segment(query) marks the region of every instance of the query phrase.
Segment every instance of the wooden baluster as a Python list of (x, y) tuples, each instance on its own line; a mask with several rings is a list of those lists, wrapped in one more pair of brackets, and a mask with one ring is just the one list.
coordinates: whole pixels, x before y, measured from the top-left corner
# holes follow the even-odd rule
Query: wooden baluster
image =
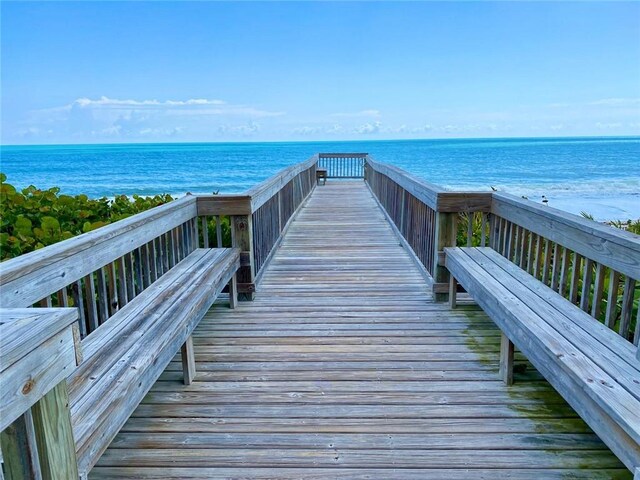
[(90, 333), (96, 329), (99, 325), (97, 306), (95, 295), (95, 283), (93, 273), (91, 273), (84, 278), (84, 288), (87, 306), (88, 333)]
[(535, 244), (534, 262), (533, 271), (533, 276), (538, 279), (540, 279), (542, 262), (542, 243), (543, 241), (541, 235), (536, 235)]
[[(633, 344), (637, 347), (639, 347), (636, 353), (636, 357), (639, 361), (640, 359), (640, 309), (639, 307), (637, 312), (636, 319), (636, 325), (633, 340)], [(640, 471), (636, 472), (640, 475)], [(638, 470), (640, 470), (639, 466)]]
[(144, 290), (143, 277), (143, 268), (141, 248), (138, 248), (133, 251), (134, 265), (135, 285), (136, 295), (138, 295)]
[(528, 233), (526, 229), (522, 227), (521, 230), (521, 235), (519, 249), (519, 259), (518, 266), (522, 269), (524, 269), (526, 257), (526, 249), (528, 237)]
[(74, 305), (78, 308), (79, 318), (78, 322), (80, 333), (83, 338), (88, 334), (87, 329), (87, 325), (84, 306), (83, 289), (80, 279), (71, 286)]
[(141, 248), (142, 262), (143, 283), (145, 290), (151, 283), (151, 269), (150, 252), (149, 243), (145, 243)]
[(487, 237), (486, 233), (487, 225), (487, 215), (484, 211), (480, 213), (481, 217), (481, 233), (480, 246), (483, 247), (487, 246)]
[(125, 261), (124, 257), (120, 257), (115, 261), (117, 273), (117, 287), (119, 308), (121, 308), (128, 303), (127, 292), (127, 280), (125, 268)]
[(158, 238), (152, 240), (149, 244), (149, 252), (150, 260), (149, 258), (150, 274), (150, 282), (152, 283), (156, 281), (159, 277), (158, 272), (158, 249), (157, 244)]
[(617, 315), (617, 303), (620, 275), (617, 271), (610, 269), (609, 282), (609, 286), (607, 298), (607, 305), (605, 315), (605, 325), (610, 328), (614, 328)]
[(596, 270), (596, 274), (594, 284), (593, 301), (592, 305), (591, 316), (597, 319), (599, 318), (601, 313), (603, 293), (604, 285), (605, 271), (605, 267), (601, 263), (597, 263)]
[(109, 299), (107, 289), (107, 283), (105, 274), (104, 267), (97, 270), (96, 274), (97, 278), (97, 304), (99, 316), (99, 323), (102, 324), (109, 318)]
[(533, 232), (529, 232), (528, 239), (527, 254), (526, 271), (531, 275), (534, 267), (534, 257), (533, 259), (534, 251), (534, 236)]
[(634, 296), (635, 282), (633, 278), (626, 276), (624, 284), (620, 325), (619, 334), (626, 339), (631, 339), (630, 331)]
[(570, 290), (569, 299), (572, 303), (578, 305), (579, 281), (581, 273), (581, 269), (582, 261), (583, 257), (578, 253), (574, 253), (574, 259), (571, 280), (571, 285)]
[(218, 248), (222, 248), (223, 246), (222, 231), (222, 219), (220, 215), (216, 215), (216, 239), (217, 243), (216, 247)]
[(130, 252), (125, 255), (125, 259), (127, 279), (126, 286), (127, 284), (127, 296), (129, 302), (136, 297), (135, 277), (134, 264), (134, 256), (133, 252)]
[(522, 242), (522, 227), (516, 226), (515, 230), (515, 234), (513, 246), (513, 255), (510, 259), (518, 266), (520, 262), (520, 250), (521, 252), (520, 246)]
[(192, 219), (193, 239), (192, 249), (194, 250), (201, 247), (199, 246), (201, 245), (200, 240), (199, 223), (197, 217), (196, 217)]
[(544, 253), (542, 269), (542, 279), (541, 281), (547, 285), (549, 285), (549, 279), (551, 256), (552, 247), (551, 243), (549, 239), (544, 239)]
[(119, 308), (119, 296), (118, 294), (117, 283), (116, 262), (114, 261), (105, 267), (107, 276), (107, 282), (109, 298), (109, 315), (112, 316)]
[(593, 275), (593, 264), (594, 262), (590, 259), (586, 259), (586, 260), (583, 272), (583, 279), (582, 290), (581, 294), (580, 307), (583, 311), (588, 312), (590, 304), (590, 296), (591, 286)]
[(163, 241), (162, 240), (163, 248), (162, 262), (163, 268), (163, 274), (167, 272), (170, 268), (171, 249), (170, 242), (170, 236), (168, 232), (165, 232), (162, 237)]
[(468, 212), (467, 215), (467, 247), (472, 247), (473, 245), (473, 222), (474, 216), (473, 212)]
[(563, 247), (556, 243), (555, 242), (553, 250), (553, 261), (551, 277), (551, 281), (550, 288), (556, 291), (559, 289), (558, 286), (560, 273), (561, 259), (561, 252)]
[(560, 277), (559, 294), (564, 297), (566, 297), (567, 291), (569, 274), (570, 262), (571, 251), (564, 247), (562, 257), (562, 265), (560, 273)]
[(209, 248), (209, 240), (208, 235), (209, 237), (208, 226), (208, 217), (204, 216), (202, 217), (201, 218), (201, 227), (203, 239), (203, 244), (204, 248)]

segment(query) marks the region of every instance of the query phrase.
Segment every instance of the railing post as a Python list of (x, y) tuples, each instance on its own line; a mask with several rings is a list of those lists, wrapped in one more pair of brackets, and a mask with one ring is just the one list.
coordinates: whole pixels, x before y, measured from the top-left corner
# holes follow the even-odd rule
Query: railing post
[(69, 401), (66, 380), (63, 380), (32, 407), (32, 412), (36, 439), (38, 446), (38, 454), (43, 480), (70, 479), (78, 479), (78, 473), (75, 446), (72, 430), (69, 406)]
[(279, 190), (277, 195), (278, 197), (278, 231), (281, 233), (283, 229), (282, 220), (282, 203), (281, 190)]
[(252, 215), (235, 215), (231, 217), (232, 247), (241, 249), (241, 266), (237, 273), (238, 291), (238, 299), (241, 301), (252, 301), (254, 297), (255, 287), (255, 265), (253, 243)]
[(436, 212), (435, 232), (436, 246), (434, 250), (434, 272), (433, 276), (434, 282), (432, 286), (435, 302), (443, 302), (448, 300), (448, 292), (450, 275), (444, 264), (444, 247), (456, 246), (457, 213), (452, 213)]

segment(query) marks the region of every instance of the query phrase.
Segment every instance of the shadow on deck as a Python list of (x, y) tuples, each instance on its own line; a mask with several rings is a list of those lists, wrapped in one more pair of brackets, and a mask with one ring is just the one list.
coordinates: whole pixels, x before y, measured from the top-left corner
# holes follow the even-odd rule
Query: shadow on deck
[(198, 372), (195, 384), (182, 386), (180, 360), (172, 362), (93, 469), (89, 478), (241, 478), (264, 479), (327, 478), (373, 479), (578, 478), (631, 478), (631, 474), (542, 377), (522, 358), (515, 386), (507, 387), (497, 378), (500, 332), (486, 315), (471, 305), (451, 312), (446, 304), (433, 302), (431, 290), (408, 252), (402, 246), (364, 182), (329, 182), (326, 187), (317, 187), (296, 218), (262, 278), (254, 302), (242, 302), (235, 311), (215, 304), (193, 334)]

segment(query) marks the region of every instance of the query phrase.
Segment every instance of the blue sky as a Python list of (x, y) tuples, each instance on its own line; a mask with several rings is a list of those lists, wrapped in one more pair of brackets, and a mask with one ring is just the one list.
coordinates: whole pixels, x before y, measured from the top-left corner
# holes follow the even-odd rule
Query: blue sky
[(341, 3), (103, 2), (1, 2), (1, 36), (2, 144), (62, 143), (313, 140), (592, 135), (640, 135), (640, 3), (413, 2), (409, 3), (361, 2)]

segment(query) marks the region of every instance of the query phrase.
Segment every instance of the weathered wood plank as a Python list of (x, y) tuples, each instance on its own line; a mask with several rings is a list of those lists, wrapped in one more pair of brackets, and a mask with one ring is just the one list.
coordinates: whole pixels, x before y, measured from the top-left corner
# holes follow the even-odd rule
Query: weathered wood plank
[(491, 211), (496, 214), (550, 240), (570, 249), (591, 260), (612, 268), (633, 278), (640, 278), (640, 257), (637, 253), (640, 249), (640, 237), (624, 230), (617, 229), (553, 208), (544, 206), (507, 194), (494, 192)]
[(0, 292), (4, 307), (22, 307), (30, 305), (65, 286), (88, 275), (121, 256), (143, 245), (162, 233), (196, 216), (196, 199), (190, 196), (186, 196), (181, 199), (136, 215), (93, 231), (37, 251), (0, 263)]
[[(460, 293), (457, 310), (433, 302), (432, 293), (363, 182), (332, 182), (315, 190), (290, 227), (264, 273), (254, 301), (229, 310), (226, 298), (210, 309), (192, 336), (199, 380), (188, 387), (181, 385), (181, 356), (176, 355), (91, 473), (96, 478), (140, 477), (195, 478), (416, 478), (607, 478), (628, 475), (622, 465), (518, 352), (514, 355), (516, 383), (507, 389), (498, 376), (500, 335), (493, 323)], [(415, 201), (405, 218), (428, 223), (428, 212)], [(430, 249), (428, 239), (416, 232), (416, 248)]]

